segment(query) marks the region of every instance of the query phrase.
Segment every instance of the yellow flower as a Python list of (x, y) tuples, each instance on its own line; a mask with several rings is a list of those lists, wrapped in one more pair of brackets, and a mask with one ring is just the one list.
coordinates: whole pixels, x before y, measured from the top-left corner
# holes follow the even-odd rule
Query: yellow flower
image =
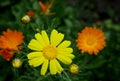
[(35, 34), (35, 38), (37, 39), (32, 39), (28, 45), (28, 49), (29, 48), (33, 50), (35, 51), (30, 53), (27, 56), (29, 60), (28, 62), (30, 63), (28, 64), (34, 67), (36, 67), (42, 65), (40, 73), (42, 75), (46, 75), (44, 74), (48, 71), (47, 70), (49, 64), (50, 72), (53, 76), (54, 75), (57, 73), (61, 73), (63, 70), (63, 69), (60, 64), (59, 61), (63, 62), (65, 64), (71, 64), (72, 60), (74, 57), (73, 53), (72, 55), (73, 49), (70, 47), (69, 47), (71, 43), (72, 42), (65, 40), (66, 41), (62, 41), (64, 37), (64, 34), (60, 33), (54, 29), (55, 30), (52, 30), (50, 37), (50, 41), (46, 32), (47, 31), (42, 30), (44, 31), (41, 31), (41, 35), (40, 33)]
[(96, 56), (99, 52), (99, 51), (103, 49), (106, 45), (104, 33), (103, 34), (102, 30), (98, 29), (94, 27), (95, 28), (89, 27), (85, 27), (85, 29), (83, 29), (81, 33), (78, 33), (78, 36), (77, 41), (76, 39), (78, 49), (82, 51), (82, 53), (87, 52), (90, 54), (93, 54), (93, 52)]
[(22, 62), (19, 58), (15, 58), (12, 62), (13, 67), (16, 68), (20, 68), (22, 66)]
[(71, 64), (69, 69), (70, 73), (74, 74), (78, 74), (79, 70), (79, 69), (78, 65), (74, 64)]

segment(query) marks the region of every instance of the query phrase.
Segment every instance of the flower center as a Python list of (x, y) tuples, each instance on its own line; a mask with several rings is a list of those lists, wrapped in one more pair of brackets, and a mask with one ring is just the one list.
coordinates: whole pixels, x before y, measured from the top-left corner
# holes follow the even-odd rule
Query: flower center
[(55, 59), (57, 55), (57, 49), (51, 45), (50, 45), (46, 47), (45, 47), (43, 51), (43, 56), (47, 59), (52, 60), (50, 59)]
[(93, 45), (95, 42), (95, 38), (91, 37), (88, 37), (87, 41), (86, 41), (88, 45)]

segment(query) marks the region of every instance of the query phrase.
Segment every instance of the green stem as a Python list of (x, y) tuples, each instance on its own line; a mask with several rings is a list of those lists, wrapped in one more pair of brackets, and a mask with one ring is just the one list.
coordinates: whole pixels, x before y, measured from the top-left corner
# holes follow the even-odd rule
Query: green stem
[(68, 75), (64, 70), (63, 73), (64, 73), (68, 80), (66, 81), (72, 81)]

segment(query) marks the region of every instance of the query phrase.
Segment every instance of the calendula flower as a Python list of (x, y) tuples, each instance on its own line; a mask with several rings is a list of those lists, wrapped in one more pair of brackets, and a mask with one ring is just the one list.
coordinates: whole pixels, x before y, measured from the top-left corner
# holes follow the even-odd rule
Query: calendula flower
[(53, 0), (50, 1), (52, 2), (48, 3), (48, 2), (45, 4), (44, 4), (40, 1), (39, 0), (39, 4), (42, 10), (41, 14), (50, 15), (52, 15), (56, 13), (52, 13), (51, 14), (50, 9), (53, 3)]
[(30, 10), (30, 11), (27, 12), (27, 15), (31, 18), (32, 18), (36, 15), (35, 14), (34, 12)]
[(87, 52), (90, 54), (94, 54), (97, 55), (101, 49), (102, 50), (106, 45), (105, 38), (104, 34), (102, 30), (98, 29), (95, 27), (94, 28), (90, 27), (85, 27), (85, 29), (83, 29), (81, 33), (78, 33), (78, 36), (77, 41), (76, 39), (78, 49), (81, 50), (82, 53)]
[(13, 67), (16, 68), (20, 68), (21, 67), (23, 62), (18, 58), (15, 58), (12, 62)]
[(71, 74), (78, 74), (79, 70), (79, 68), (77, 64), (71, 64), (69, 70)]
[(50, 36), (50, 40), (49, 38), (46, 32), (47, 31), (42, 30), (44, 31), (41, 31), (41, 35), (40, 33), (35, 34), (35, 38), (37, 39), (32, 39), (28, 45), (28, 49), (29, 48), (33, 50), (35, 51), (30, 53), (27, 56), (29, 60), (28, 62), (30, 63), (28, 64), (34, 67), (36, 67), (42, 65), (40, 73), (42, 74), (40, 75), (46, 75), (44, 74), (48, 71), (47, 70), (49, 64), (50, 72), (53, 75), (57, 73), (61, 73), (63, 70), (63, 69), (60, 64), (59, 61), (63, 62), (65, 64), (71, 64), (72, 60), (74, 57), (73, 53), (72, 55), (73, 49), (70, 47), (69, 47), (71, 43), (72, 42), (65, 40), (66, 41), (62, 41), (64, 37), (64, 34), (60, 33), (54, 29), (53, 29)]
[(26, 24), (30, 22), (30, 17), (27, 15), (26, 15), (22, 17), (21, 20), (22, 22)]
[(22, 33), (15, 30), (13, 31), (9, 29), (6, 30), (8, 31), (3, 32), (1, 36), (0, 34), (0, 55), (2, 55), (8, 62), (13, 56), (13, 50), (19, 50), (19, 45), (23, 43), (23, 39), (24, 37)]
[(5, 49), (7, 48), (13, 50), (18, 50), (18, 46), (23, 43), (23, 39), (24, 37), (22, 33), (23, 32), (18, 32), (17, 30), (13, 30), (13, 31), (9, 29), (7, 29), (7, 31), (2, 33), (4, 34), (0, 36), (0, 48)]

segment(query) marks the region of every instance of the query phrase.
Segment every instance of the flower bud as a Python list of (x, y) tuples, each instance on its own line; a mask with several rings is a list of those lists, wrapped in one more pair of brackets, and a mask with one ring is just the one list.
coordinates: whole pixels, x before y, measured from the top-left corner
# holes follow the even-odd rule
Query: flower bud
[(13, 67), (16, 68), (20, 68), (22, 66), (22, 62), (19, 58), (15, 58), (12, 62)]
[(35, 14), (34, 12), (30, 10), (30, 11), (27, 12), (27, 15), (31, 18), (32, 18), (36, 15)]
[(79, 69), (78, 65), (74, 64), (70, 65), (70, 66), (69, 70), (71, 74), (78, 74), (79, 70)]
[(36, 28), (35, 30), (36, 32), (40, 32), (39, 28)]
[(26, 15), (21, 18), (22, 22), (26, 24), (30, 22), (30, 17), (27, 15)]

